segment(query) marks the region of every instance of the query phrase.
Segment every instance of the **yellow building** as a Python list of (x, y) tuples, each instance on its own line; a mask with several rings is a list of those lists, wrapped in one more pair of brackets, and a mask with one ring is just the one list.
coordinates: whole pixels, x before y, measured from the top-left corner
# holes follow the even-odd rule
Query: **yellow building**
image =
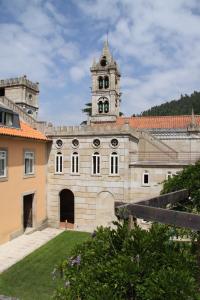
[(20, 122), (19, 115), (10, 110), (0, 106), (0, 244), (9, 240), (21, 234), (30, 227), (33, 229), (40, 228), (46, 225), (47, 221), (46, 196), (46, 170), (48, 151), (48, 147), (49, 141), (44, 134), (32, 128), (23, 122)]

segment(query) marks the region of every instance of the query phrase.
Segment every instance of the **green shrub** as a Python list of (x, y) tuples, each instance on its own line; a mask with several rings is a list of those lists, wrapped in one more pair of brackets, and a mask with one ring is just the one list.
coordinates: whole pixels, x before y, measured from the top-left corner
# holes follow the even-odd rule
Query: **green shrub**
[(57, 289), (53, 299), (90, 300), (120, 300), (124, 299), (141, 300), (156, 300), (167, 299), (171, 300), (182, 299), (192, 300), (197, 299), (195, 276), (196, 272), (196, 262), (195, 258), (191, 253), (190, 245), (172, 240), (174, 231), (167, 227), (156, 224), (148, 231), (143, 230), (136, 226), (133, 230), (129, 230), (127, 223), (122, 224), (115, 223), (116, 227), (115, 229), (101, 227), (93, 234), (93, 238), (78, 246), (73, 252), (71, 257), (63, 262), (63, 263), (57, 270), (61, 275), (63, 279), (63, 287)]

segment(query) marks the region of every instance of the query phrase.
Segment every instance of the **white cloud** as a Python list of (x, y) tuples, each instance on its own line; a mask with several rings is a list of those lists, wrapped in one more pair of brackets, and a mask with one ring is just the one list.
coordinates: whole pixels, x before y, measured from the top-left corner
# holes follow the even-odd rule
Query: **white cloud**
[(5, 1), (4, 2), (4, 10), (12, 15), (12, 22), (1, 22), (0, 31), (1, 46), (0, 49), (0, 64), (1, 76), (8, 77), (26, 74), (32, 79), (48, 85), (54, 81), (54, 84), (57, 84), (57, 78), (61, 78), (62, 67), (60, 67), (59, 62), (61, 60), (63, 66), (67, 66), (68, 63), (73, 61), (79, 57), (79, 51), (78, 44), (74, 42), (66, 40), (66, 26), (68, 26), (68, 21), (61, 13), (57, 11), (54, 5), (50, 2), (39, 0), (34, 0), (29, 2), (22, 0), (15, 0), (12, 5)]
[[(163, 101), (179, 97), (181, 93), (191, 93), (194, 89), (199, 90), (200, 62), (200, 14), (200, 2), (196, 0), (171, 0), (167, 1), (153, 0), (124, 0), (112, 2), (115, 18), (115, 22), (109, 33), (109, 39), (111, 47), (118, 56), (121, 62), (122, 76), (122, 87), (123, 97), (122, 108), (127, 112), (137, 113)], [(86, 5), (84, 1), (79, 7), (92, 18), (109, 22), (110, 15), (101, 13), (110, 2), (105, 0), (102, 4), (97, 0), (95, 0), (87, 11), (89, 0)]]
[[(0, 0), (0, 9), (5, 12), (0, 18), (0, 37), (1, 41), (0, 54), (0, 66), (1, 78), (27, 74), (30, 79), (41, 82), (42, 94), (45, 100), (41, 99), (42, 110), (41, 114), (45, 120), (45, 113), (55, 121), (58, 115), (58, 122), (65, 119), (64, 109), (70, 115), (70, 123), (78, 123), (81, 118), (81, 108), (85, 103), (90, 101), (90, 68), (94, 57), (98, 58), (101, 53), (94, 53), (105, 38), (105, 33), (109, 28), (109, 43), (114, 56), (119, 64), (122, 74), (122, 111), (126, 113), (137, 113), (163, 101), (179, 97), (180, 94), (191, 93), (194, 89), (199, 91), (200, 65), (200, 0), (170, 0), (166, 1), (150, 0), (70, 0), (57, 5), (58, 2), (51, 0), (13, 0), (11, 6), (8, 0)], [(56, 115), (54, 109), (59, 100), (60, 105), (56, 106)], [(71, 103), (72, 98), (77, 100)], [(69, 120), (66, 116), (66, 124)], [(65, 98), (66, 92), (69, 97)]]

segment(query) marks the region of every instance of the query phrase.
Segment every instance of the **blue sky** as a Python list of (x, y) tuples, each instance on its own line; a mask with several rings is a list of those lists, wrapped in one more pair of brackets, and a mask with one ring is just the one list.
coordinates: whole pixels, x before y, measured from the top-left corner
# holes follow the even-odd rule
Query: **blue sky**
[(168, 100), (179, 98), (180, 94), (190, 94), (195, 90), (200, 91), (200, 0), (194, 0), (95, 0), (0, 0), (0, 42), (0, 79), (21, 76), (26, 74), (30, 80), (40, 82), (40, 119), (50, 121), (56, 124), (76, 125), (86, 118), (81, 111), (85, 103), (89, 102), (91, 98), (90, 90), (91, 82), (89, 69), (94, 57), (99, 58), (107, 30), (109, 30), (109, 42), (111, 50), (120, 67), (122, 76), (121, 83), (122, 98), (121, 111), (126, 115), (137, 113)]

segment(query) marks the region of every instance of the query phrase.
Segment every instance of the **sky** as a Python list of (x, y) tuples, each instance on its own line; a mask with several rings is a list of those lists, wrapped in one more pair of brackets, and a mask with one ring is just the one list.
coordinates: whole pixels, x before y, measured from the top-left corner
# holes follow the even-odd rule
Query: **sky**
[(91, 101), (91, 83), (90, 68), (94, 58), (99, 58), (108, 31), (108, 37), (110, 49), (120, 68), (121, 74), (121, 90), (122, 94), (121, 111), (127, 116), (139, 113), (155, 105), (174, 99), (178, 99), (181, 94), (190, 94), (195, 90), (200, 92), (200, 0), (194, 0), (41, 0), (0, 0), (0, 79), (4, 79), (26, 75), (31, 81), (40, 83), (40, 94), (39, 98), (40, 108), (39, 119), (49, 121), (56, 125), (77, 125), (87, 118), (81, 111), (85, 104)]

